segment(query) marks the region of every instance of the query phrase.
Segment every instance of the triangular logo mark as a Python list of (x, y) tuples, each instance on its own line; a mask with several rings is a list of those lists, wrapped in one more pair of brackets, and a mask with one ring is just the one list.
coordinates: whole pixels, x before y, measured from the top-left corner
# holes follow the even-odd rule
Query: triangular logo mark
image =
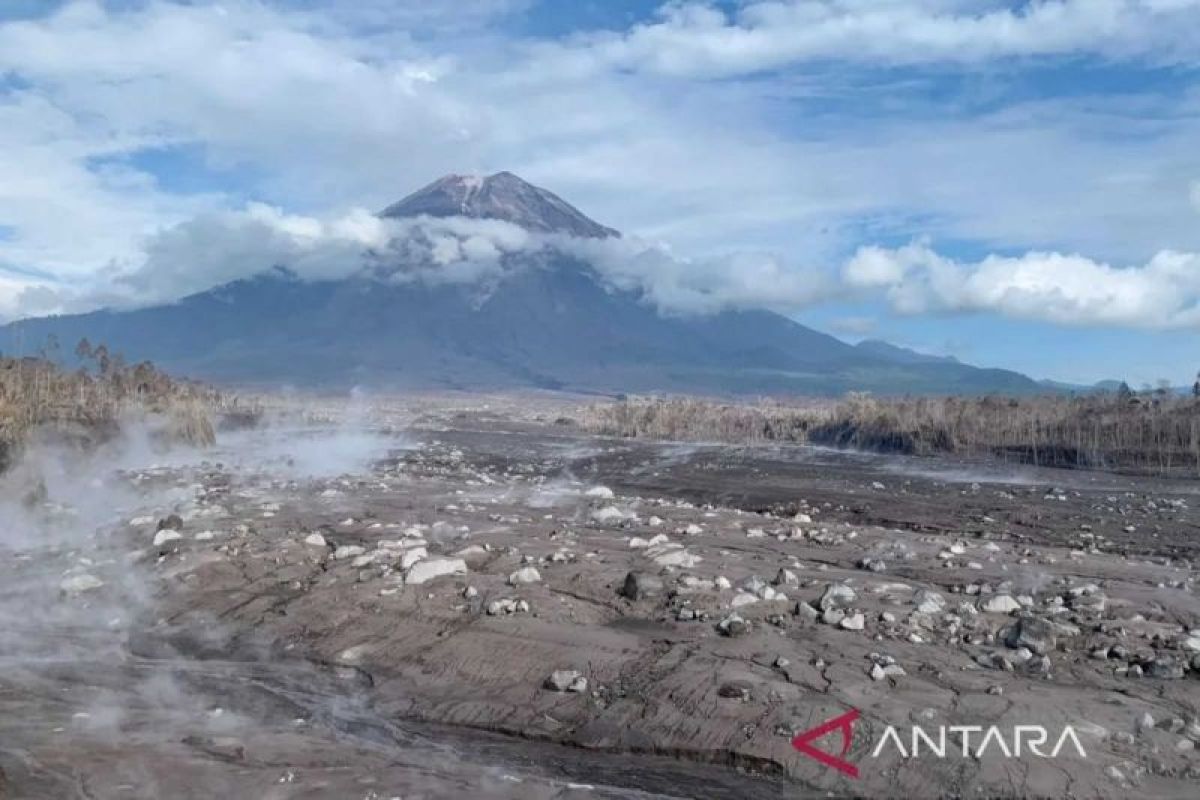
[[(843, 758), (851, 747), (853, 735), (853, 724), (860, 716), (858, 709), (852, 709), (844, 714), (829, 720), (816, 727), (798, 734), (792, 740), (792, 744), (795, 749), (827, 766), (834, 768), (853, 778), (857, 778), (859, 773), (857, 767)], [(842, 752), (836, 756), (813, 746), (812, 742), (840, 729), (842, 737)]]

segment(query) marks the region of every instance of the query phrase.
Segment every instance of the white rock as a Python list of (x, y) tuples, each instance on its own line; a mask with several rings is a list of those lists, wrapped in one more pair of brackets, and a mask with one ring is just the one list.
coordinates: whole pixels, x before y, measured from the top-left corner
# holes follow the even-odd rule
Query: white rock
[(562, 692), (580, 693), (586, 691), (588, 684), (587, 679), (576, 670), (556, 670), (544, 680), (544, 687), (553, 691)]
[(916, 593), (914, 599), (917, 605), (917, 612), (923, 614), (932, 615), (940, 612), (945, 608), (946, 604), (945, 598), (939, 593), (931, 590), (923, 589)]
[(412, 566), (405, 574), (405, 583), (416, 585), (424, 583), (442, 576), (467, 574), (467, 567), (466, 562), (458, 558), (423, 559)]
[(785, 568), (781, 568), (778, 573), (774, 581), (777, 586), (787, 585), (792, 586), (798, 585), (799, 579), (797, 575), (791, 570)]
[(404, 551), (400, 560), (400, 569), (407, 570), (415, 564), (429, 556), (426, 547), (414, 547)]
[(687, 568), (693, 567), (700, 563), (701, 558), (687, 551), (682, 545), (671, 543), (664, 543), (647, 549), (645, 554), (660, 566), (671, 566)]
[(491, 601), (486, 608), (486, 613), (491, 616), (495, 616), (503, 614), (512, 614), (516, 609), (516, 601), (508, 598)]
[(844, 629), (854, 631), (859, 631), (864, 629), (865, 625), (865, 619), (863, 613), (855, 613), (841, 619), (838, 625)]
[(327, 542), (323, 535), (319, 533), (312, 533), (304, 538), (304, 544), (316, 547), (327, 547)]
[(667, 536), (663, 534), (657, 534), (649, 539), (645, 539), (640, 537), (632, 537), (629, 541), (629, 547), (636, 549), (641, 549), (650, 547), (661, 544), (667, 543), (669, 540)]
[(999, 594), (991, 597), (986, 600), (981, 602), (979, 606), (980, 610), (990, 613), (1008, 614), (1021, 608), (1021, 604), (1010, 595), (1006, 594)]
[(338, 656), (338, 660), (344, 663), (348, 663), (353, 664), (361, 661), (364, 656), (369, 653), (371, 648), (365, 644), (359, 644), (346, 649), (340, 652)]
[(104, 585), (103, 581), (92, 575), (83, 573), (63, 579), (60, 584), (61, 590), (71, 594), (76, 594), (94, 590), (99, 588)]
[(734, 597), (731, 602), (731, 608), (737, 608), (756, 603), (759, 599), (756, 595), (743, 591), (739, 591)]
[(614, 506), (606, 506), (592, 512), (590, 516), (593, 521), (603, 524), (607, 524), (618, 523), (626, 520), (635, 518), (636, 514), (624, 511)]
[(510, 574), (507, 581), (509, 585), (518, 585), (535, 583), (541, 581), (541, 576), (537, 569), (533, 567), (524, 567)]
[(179, 532), (172, 530), (165, 529), (157, 532), (154, 537), (153, 542), (153, 546), (160, 546), (173, 541), (179, 540), (183, 537)]
[(348, 559), (355, 558), (362, 555), (366, 552), (364, 547), (356, 545), (344, 545), (337, 548), (333, 554), (333, 559)]
[(828, 586), (819, 601), (818, 605), (821, 610), (827, 610), (835, 608), (843, 608), (856, 600), (856, 592), (848, 585), (835, 583)]
[(585, 493), (586, 497), (601, 499), (611, 499), (614, 497), (614, 493), (610, 488), (603, 486), (597, 486), (587, 490)]

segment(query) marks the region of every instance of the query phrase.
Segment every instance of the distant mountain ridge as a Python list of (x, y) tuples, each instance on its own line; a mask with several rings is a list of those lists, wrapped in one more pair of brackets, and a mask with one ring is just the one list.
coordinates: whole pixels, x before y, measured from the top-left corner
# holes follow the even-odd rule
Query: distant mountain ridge
[[(263, 274), (194, 294), (170, 305), (23, 320), (0, 329), (0, 347), (19, 338), (33, 344), (53, 335), (69, 350), (80, 337), (103, 343), (132, 360), (148, 359), (177, 374), (239, 384), (473, 389), (526, 387), (605, 392), (695, 392), (729, 394), (839, 394), (853, 389), (882, 393), (1035, 393), (1044, 389), (1028, 377), (1007, 370), (983, 369), (877, 342), (853, 346), (767, 310), (726, 311), (705, 316), (661, 316), (639, 291), (614, 289), (588, 263), (554, 250), (524, 256), (482, 297), (469, 285), (379, 280), (364, 272), (342, 280), (305, 281), (265, 263)], [(381, 211), (385, 218), (455, 217), (502, 220), (535, 231), (594, 238), (620, 236), (553, 194), (504, 171), (488, 177), (446, 176)]]

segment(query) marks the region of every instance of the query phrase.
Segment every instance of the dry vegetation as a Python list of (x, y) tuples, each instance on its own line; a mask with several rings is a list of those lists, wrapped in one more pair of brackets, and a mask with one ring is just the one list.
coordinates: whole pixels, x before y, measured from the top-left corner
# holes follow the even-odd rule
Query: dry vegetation
[(692, 399), (637, 398), (613, 404), (589, 406), (582, 421), (590, 430), (607, 435), (700, 441), (808, 443), (919, 455), (944, 454), (1000, 458), (1045, 466), (1153, 473), (1200, 473), (1200, 400), (1158, 392), (1139, 395), (1126, 394), (1060, 395), (1031, 398), (911, 398), (882, 400), (856, 394), (836, 402), (797, 404), (771, 402), (728, 404)]
[(47, 430), (81, 440), (98, 440), (115, 433), (123, 416), (133, 412), (150, 412), (162, 421), (160, 435), (197, 444), (212, 443), (214, 436), (209, 414), (229, 401), (214, 390), (195, 383), (172, 379), (148, 362), (129, 366), (102, 346), (93, 348), (84, 340), (76, 351), (83, 365), (75, 371), (65, 371), (46, 357), (0, 358), (0, 470), (6, 467), (34, 430)]

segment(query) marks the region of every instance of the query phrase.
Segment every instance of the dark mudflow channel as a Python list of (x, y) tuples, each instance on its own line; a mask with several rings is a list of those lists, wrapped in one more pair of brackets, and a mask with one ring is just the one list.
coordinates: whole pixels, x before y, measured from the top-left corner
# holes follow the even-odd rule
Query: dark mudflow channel
[(229, 642), (222, 648), (178, 629), (169, 635), (137, 634), (120, 643), (90, 631), (54, 631), (56, 658), (43, 653), (7, 654), (0, 663), (0, 765), (3, 769), (2, 798), (162, 798), (260, 797), (281, 798), (494, 797), (537, 798), (795, 797), (795, 787), (713, 766), (692, 764), (662, 757), (595, 752), (480, 732), (385, 718), (372, 708), (370, 676), (349, 667), (327, 667)]

